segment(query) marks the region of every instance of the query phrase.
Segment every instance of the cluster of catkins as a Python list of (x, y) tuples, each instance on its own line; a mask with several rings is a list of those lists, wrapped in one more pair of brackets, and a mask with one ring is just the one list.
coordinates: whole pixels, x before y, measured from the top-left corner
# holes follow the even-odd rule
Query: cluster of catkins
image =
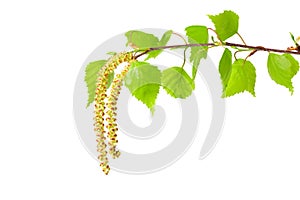
[[(108, 162), (107, 149), (109, 150), (109, 154), (114, 158), (118, 158), (120, 155), (120, 151), (115, 148), (118, 142), (117, 137), (117, 132), (118, 130), (116, 122), (116, 118), (117, 102), (123, 82), (125, 76), (129, 69), (130, 65), (134, 60), (133, 54), (129, 52), (126, 53), (121, 53), (117, 54), (109, 59), (105, 65), (99, 70), (98, 78), (96, 83), (96, 87), (94, 103), (94, 131), (96, 132), (97, 150), (101, 168), (106, 175), (109, 173), (110, 169)], [(110, 87), (110, 92), (107, 87), (109, 74), (113, 73), (116, 68), (122, 63), (126, 62), (127, 64), (120, 73), (115, 75)]]

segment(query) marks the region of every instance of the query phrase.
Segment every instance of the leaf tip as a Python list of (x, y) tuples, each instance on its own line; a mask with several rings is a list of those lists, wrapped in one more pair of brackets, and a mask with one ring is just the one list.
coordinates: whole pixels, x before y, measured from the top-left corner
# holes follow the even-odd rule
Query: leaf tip
[(150, 109), (151, 117), (153, 117), (155, 112), (155, 105), (150, 108), (148, 109)]
[(90, 106), (91, 102), (88, 102), (86, 106), (86, 109)]
[(289, 88), (289, 89), (291, 96), (294, 94), (294, 90), (293, 86)]

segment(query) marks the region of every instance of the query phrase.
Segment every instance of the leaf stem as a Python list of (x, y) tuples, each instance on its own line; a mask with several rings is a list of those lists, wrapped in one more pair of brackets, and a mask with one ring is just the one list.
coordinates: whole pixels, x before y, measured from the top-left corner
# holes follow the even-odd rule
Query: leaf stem
[(246, 43), (242, 36), (237, 32), (238, 33), (236, 33), (241, 40), (244, 45), (246, 45)]
[(172, 34), (177, 36), (181, 38), (184, 42), (186, 44), (188, 44), (185, 38), (180, 34), (176, 32), (172, 32)]
[(223, 43), (218, 34), (219, 33), (215, 32), (217, 31), (212, 28), (206, 28), (209, 30), (214, 32), (217, 37), (219, 41), (219, 42)]
[(182, 70), (184, 68), (186, 61), (186, 51), (188, 48), (187, 46), (184, 50), (184, 57), (182, 66)]
[[(179, 37), (183, 40), (185, 44), (189, 44), (188, 43), (184, 37), (180, 34), (175, 32), (173, 32), (171, 33)], [(181, 68), (184, 68), (186, 61), (186, 51), (188, 48), (189, 47), (185, 47), (184, 52), (184, 57), (183, 62)]]

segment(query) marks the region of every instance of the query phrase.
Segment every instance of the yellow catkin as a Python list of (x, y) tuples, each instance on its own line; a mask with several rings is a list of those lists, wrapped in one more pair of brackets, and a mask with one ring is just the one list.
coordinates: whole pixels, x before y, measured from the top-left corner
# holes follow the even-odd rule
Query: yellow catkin
[[(112, 107), (105, 108), (105, 99), (107, 99), (107, 93), (108, 76), (116, 69), (118, 65), (124, 62), (129, 62), (133, 60), (133, 56), (132, 53), (121, 53), (114, 56), (110, 59), (108, 61), (100, 70), (98, 74), (98, 78), (96, 83), (96, 87), (94, 103), (94, 130), (96, 133), (96, 137), (98, 157), (102, 170), (106, 175), (109, 173), (110, 169), (108, 162), (107, 153), (107, 149), (106, 139), (108, 136), (109, 141), (110, 151), (113, 158), (117, 157), (121, 153), (116, 153), (115, 148), (116, 143), (112, 142), (113, 136), (112, 138), (111, 129), (108, 128), (109, 133), (106, 133), (104, 122), (105, 118), (105, 113), (111, 112), (112, 116), (115, 116), (115, 111), (116, 107), (112, 108)], [(114, 153), (111, 152), (112, 148)], [(129, 69), (129, 65), (128, 66)]]
[(110, 95), (106, 104), (107, 108), (106, 117), (107, 124), (109, 143), (108, 141), (109, 148), (109, 152), (113, 158), (118, 158), (120, 155), (120, 151), (116, 150), (117, 142), (118, 144), (117, 136), (118, 126), (117, 128), (116, 118), (117, 112), (116, 114), (117, 106), (117, 102), (123, 82), (124, 79), (130, 67), (130, 61), (124, 68), (121, 73), (116, 75), (113, 81), (111, 86)]

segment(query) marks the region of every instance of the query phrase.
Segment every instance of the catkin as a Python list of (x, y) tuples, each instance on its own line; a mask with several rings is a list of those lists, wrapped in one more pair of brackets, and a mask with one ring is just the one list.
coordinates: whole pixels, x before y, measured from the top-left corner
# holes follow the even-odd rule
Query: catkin
[[(97, 150), (98, 154), (98, 159), (103, 172), (107, 175), (110, 170), (109, 163), (107, 155), (107, 145), (106, 140), (109, 139), (108, 146), (109, 144), (109, 151), (113, 158), (119, 158), (120, 152), (116, 150), (117, 141), (116, 137), (117, 137), (116, 131), (118, 130), (116, 122), (116, 102), (122, 86), (122, 82), (130, 66), (131, 61), (134, 61), (132, 53), (121, 53), (112, 57), (100, 70), (98, 74), (98, 78), (96, 84), (96, 88), (94, 102), (94, 130), (96, 133)], [(124, 69), (120, 74), (117, 74), (113, 81), (109, 98), (107, 95), (108, 76), (123, 62), (129, 62)], [(108, 123), (105, 130), (105, 118)], [(108, 100), (106, 105), (105, 100)]]
[(123, 84), (123, 80), (130, 67), (130, 61), (124, 68), (121, 73), (116, 75), (113, 81), (111, 86), (110, 95), (106, 104), (107, 108), (107, 112), (106, 113), (107, 117), (106, 120), (108, 124), (108, 126), (107, 124), (109, 143), (108, 141), (109, 148), (109, 152), (113, 158), (118, 158), (120, 155), (120, 151), (116, 150), (116, 146), (118, 142), (117, 137), (117, 133), (118, 129), (116, 121), (116, 117), (117, 113), (116, 114), (117, 106), (117, 102), (120, 92), (121, 88)]

